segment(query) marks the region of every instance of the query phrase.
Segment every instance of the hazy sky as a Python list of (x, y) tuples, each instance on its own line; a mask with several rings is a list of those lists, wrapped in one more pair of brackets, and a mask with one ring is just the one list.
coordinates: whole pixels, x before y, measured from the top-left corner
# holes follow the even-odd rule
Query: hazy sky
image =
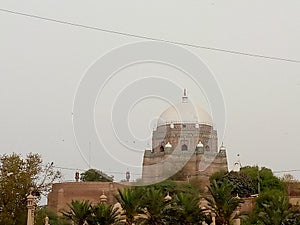
[[(87, 161), (94, 167), (107, 172), (121, 179), (131, 163), (134, 173), (141, 173), (140, 168), (143, 150), (137, 152), (130, 162), (120, 163), (109, 159), (108, 154), (101, 149), (95, 149), (91, 142), (91, 151), (84, 149), (80, 152), (76, 147), (72, 123), (72, 106), (78, 85), (90, 66), (101, 56), (120, 46), (142, 40), (137, 38), (127, 37), (5, 13), (0, 11), (0, 154), (15, 152), (21, 153), (36, 152), (41, 153), (45, 161), (54, 161), (57, 166), (82, 169), (88, 168)], [(300, 4), (299, 0), (281, 1), (274, 0), (204, 1), (195, 0), (181, 1), (140, 1), (30, 1), (0, 0), (0, 8), (76, 23), (140, 35), (224, 49), (300, 60), (300, 23), (299, 16)], [(239, 152), (242, 165), (256, 165), (269, 167), (276, 171), (283, 170), (300, 169), (299, 161), (300, 107), (300, 63), (264, 59), (200, 49), (184, 47), (188, 50), (200, 57), (213, 73), (222, 91), (226, 108), (226, 129), (223, 142), (227, 147), (229, 165), (231, 168)], [(149, 138), (154, 120), (167, 106), (163, 102), (149, 99), (132, 109), (130, 126), (144, 139)], [(193, 83), (171, 69), (146, 64), (131, 68), (121, 73), (138, 77), (159, 75), (174, 80), (189, 89), (190, 95), (195, 98), (199, 96)], [(114, 80), (107, 87), (106, 103), (114, 100), (114, 94), (134, 78)], [(101, 127), (101, 113), (109, 110), (108, 105), (98, 102), (95, 109), (97, 126)], [(73, 179), (74, 170), (62, 170), (66, 180)], [(169, 89), (173, 96), (172, 101), (180, 100), (181, 93)], [(199, 99), (199, 103), (206, 107), (204, 99)], [(300, 179), (300, 173), (292, 173)], [(114, 149), (114, 154), (118, 155), (118, 149)]]

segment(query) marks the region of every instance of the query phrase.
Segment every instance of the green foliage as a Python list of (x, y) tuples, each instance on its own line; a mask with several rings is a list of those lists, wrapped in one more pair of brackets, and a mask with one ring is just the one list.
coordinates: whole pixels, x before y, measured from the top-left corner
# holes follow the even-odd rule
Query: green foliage
[[(191, 191), (191, 185), (178, 185), (172, 181), (166, 181), (161, 183), (152, 185), (145, 187), (138, 187), (120, 190), (116, 198), (123, 208), (123, 215), (126, 219), (126, 224), (148, 224), (152, 225), (169, 224), (200, 224), (206, 217), (199, 207), (199, 192)], [(168, 193), (172, 196), (171, 200), (164, 199)]]
[[(274, 175), (271, 169), (263, 167), (261, 169), (257, 166), (248, 166), (241, 168), (240, 172), (232, 172), (228, 173), (224, 172), (220, 172), (213, 174), (210, 178), (211, 182), (215, 179), (217, 186), (221, 187), (224, 182), (228, 182), (231, 186), (231, 194), (229, 190), (220, 190), (228, 194), (217, 195), (213, 198), (217, 200), (216, 205), (223, 203), (223, 206), (226, 198), (228, 199), (230, 194), (233, 196), (238, 193), (240, 197), (247, 197), (253, 194), (259, 193), (259, 196), (256, 200), (256, 206), (254, 212), (248, 215), (243, 224), (262, 224), (260, 225), (277, 224), (286, 224), (290, 215), (291, 217), (288, 201), (286, 195), (284, 182)], [(228, 217), (231, 213), (227, 213), (224, 217)], [(223, 223), (218, 221), (216, 222), (221, 224)], [(214, 189), (218, 189), (215, 186)]]
[(40, 199), (41, 194), (45, 194), (49, 192), (52, 184), (55, 180), (60, 178), (60, 173), (54, 170), (52, 163), (44, 166), (40, 155), (36, 154), (28, 154), (24, 159), (19, 155), (14, 153), (10, 155), (4, 155), (0, 157), (0, 192), (1, 196), (0, 201), (0, 206), (1, 210), (0, 217), (0, 225), (14, 225), (25, 224), (27, 217), (26, 198), (30, 188), (33, 188), (33, 194), (37, 203)]
[(163, 218), (164, 217), (163, 213), (162, 213), (167, 203), (164, 201), (164, 197), (165, 197), (162, 190), (160, 189), (156, 189), (153, 187), (149, 187), (144, 189), (143, 195), (141, 197), (140, 206), (141, 214), (142, 212), (145, 216), (141, 221), (145, 224), (162, 224)]
[(290, 215), (288, 199), (286, 196), (280, 196), (277, 198), (272, 197), (272, 200), (266, 203), (262, 204), (260, 213), (258, 215), (260, 219), (264, 224), (269, 225), (279, 225), (285, 222)]
[(229, 172), (220, 171), (222, 172), (217, 172), (210, 177), (210, 181), (213, 182), (215, 179), (217, 183), (220, 184), (226, 181), (232, 184), (232, 188), (231, 193), (234, 196), (238, 195), (237, 194), (241, 197), (248, 197), (253, 194), (255, 194), (255, 190), (251, 177), (244, 173), (240, 173), (232, 171), (228, 173)]
[(206, 197), (206, 199), (209, 203), (210, 206), (216, 214), (216, 224), (219, 225), (229, 225), (231, 221), (233, 212), (235, 211), (239, 204), (243, 202), (240, 198), (234, 197), (232, 195), (232, 191), (233, 185), (229, 182), (226, 180), (221, 183), (218, 183), (214, 180), (210, 186), (209, 185), (209, 189), (211, 196)]
[(296, 225), (300, 224), (300, 211), (299, 206), (298, 206), (294, 208), (290, 208), (290, 213), (291, 213), (289, 217), (287, 219), (285, 225), (293, 225), (298, 224)]
[(222, 171), (218, 171), (214, 173), (209, 177), (210, 183), (213, 183), (214, 179), (217, 183), (220, 179), (221, 181), (228, 173), (227, 171), (221, 170)]
[(118, 195), (115, 196), (115, 197), (119, 203), (120, 203), (123, 210), (122, 214), (125, 218), (126, 220), (126, 224), (130, 225), (134, 223), (135, 221), (135, 217), (139, 214), (140, 210), (140, 200), (142, 196), (143, 190), (142, 188), (131, 188), (126, 189), (126, 188), (122, 190), (118, 190)]
[(258, 166), (254, 166), (252, 167), (248, 166), (241, 168), (241, 169), (240, 173), (245, 174), (251, 179), (252, 183), (252, 187), (254, 188), (255, 192), (256, 193), (263, 192), (263, 191), (275, 189), (284, 191), (285, 187), (284, 183), (278, 177), (274, 176), (274, 175), (271, 169), (263, 167), (260, 170)]
[(116, 224), (120, 222), (120, 213), (117, 208), (115, 208), (111, 205), (99, 203), (99, 204), (96, 205), (91, 207), (92, 212), (92, 216), (90, 218), (88, 222), (89, 225), (99, 225), (99, 224), (103, 225), (107, 225)]
[(45, 220), (46, 216), (48, 216), (50, 225), (70, 225), (70, 223), (64, 219), (57, 216), (56, 213), (44, 207), (41, 207), (36, 210), (35, 219), (35, 225), (43, 225), (45, 224)]
[(260, 170), (258, 166), (248, 166), (241, 168), (240, 172), (232, 172), (234, 171), (228, 172), (222, 171), (214, 173), (210, 178), (210, 181), (216, 180), (218, 184), (226, 180), (233, 185), (232, 192), (232, 196), (237, 194), (241, 197), (249, 197), (249, 196), (266, 190), (270, 190), (274, 189), (283, 191), (285, 188), (284, 182), (277, 177), (272, 174), (274, 173), (270, 169), (263, 167)]
[(115, 208), (111, 205), (100, 203), (93, 206), (88, 200), (84, 201), (73, 200), (69, 206), (69, 210), (67, 211), (63, 211), (62, 213), (64, 217), (70, 221), (74, 222), (75, 225), (82, 225), (86, 222), (90, 225), (100, 225), (98, 224), (105, 225), (118, 224), (120, 220), (120, 213), (117, 208)]
[(274, 189), (276, 190), (267, 190), (259, 195), (256, 201), (256, 205), (254, 211), (249, 215), (248, 224), (252, 224), (273, 225), (277, 225), (288, 224), (287, 222), (293, 217), (293, 213), (289, 204), (289, 200), (285, 192), (281, 191)]
[(180, 193), (174, 197), (175, 206), (176, 210), (176, 215), (178, 218), (178, 224), (200, 224), (201, 221), (204, 220), (204, 214), (200, 208), (199, 204), (201, 199), (197, 196), (187, 193)]
[(152, 187), (156, 189), (161, 190), (166, 193), (175, 194), (176, 191), (178, 186), (177, 185), (174, 181), (170, 180), (167, 180), (163, 181), (159, 183), (154, 184), (147, 186), (151, 188)]
[(84, 182), (97, 182), (95, 181), (104, 182), (112, 182), (113, 180), (113, 178), (102, 172), (98, 170), (94, 169), (90, 169), (83, 173), (81, 173), (81, 175), (80, 180)]
[[(264, 207), (263, 205), (272, 201), (275, 199), (278, 199), (282, 197), (285, 197), (286, 201), (288, 199), (285, 192), (278, 190), (275, 189), (271, 190), (267, 190), (261, 193), (260, 194), (256, 199), (256, 209), (262, 209)], [(288, 201), (287, 202), (286, 207), (289, 207), (288, 202)]]
[(278, 177), (274, 176), (272, 170), (264, 167), (259, 171), (259, 176), (261, 183), (261, 191), (269, 190), (273, 189), (282, 190), (280, 191), (285, 191), (285, 186), (283, 182)]
[(77, 225), (83, 225), (85, 222), (86, 221), (90, 219), (92, 213), (91, 204), (88, 200), (84, 201), (72, 200), (72, 201), (69, 205), (68, 203), (69, 209), (69, 211), (62, 211), (63, 216), (68, 219), (72, 221)]
[(203, 191), (199, 188), (199, 184), (197, 180), (195, 179), (191, 179), (189, 183), (183, 182), (182, 183), (173, 181), (174, 180), (166, 180), (162, 182), (155, 184), (147, 186), (149, 187), (153, 187), (156, 189), (162, 190), (166, 196), (167, 192), (168, 193), (171, 195), (179, 194), (180, 193), (185, 192), (183, 193), (188, 193), (196, 195), (203, 193)]

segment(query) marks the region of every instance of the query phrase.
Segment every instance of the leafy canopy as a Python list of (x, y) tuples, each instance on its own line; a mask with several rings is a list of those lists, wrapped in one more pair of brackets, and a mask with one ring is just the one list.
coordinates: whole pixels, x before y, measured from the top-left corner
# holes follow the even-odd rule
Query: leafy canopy
[(14, 225), (25, 224), (27, 218), (26, 197), (32, 187), (33, 189), (33, 194), (35, 197), (37, 204), (40, 199), (41, 195), (45, 195), (49, 192), (53, 182), (61, 177), (60, 172), (55, 170), (52, 163), (44, 165), (41, 156), (38, 154), (29, 154), (24, 158), (17, 154), (13, 153), (10, 155), (2, 155), (0, 158), (0, 195), (1, 193), (0, 204), (1, 211), (0, 216), (0, 225)]
[(84, 182), (97, 182), (95, 181), (102, 182), (112, 182), (113, 180), (113, 178), (102, 172), (98, 170), (94, 169), (90, 169), (81, 174), (80, 180)]

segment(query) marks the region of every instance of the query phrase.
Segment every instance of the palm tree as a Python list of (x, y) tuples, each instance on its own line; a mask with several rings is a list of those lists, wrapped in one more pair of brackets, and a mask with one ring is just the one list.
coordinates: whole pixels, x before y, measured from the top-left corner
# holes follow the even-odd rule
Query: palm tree
[(292, 213), (291, 209), (290, 209), (288, 197), (284, 195), (277, 196), (275, 195), (271, 195), (268, 200), (265, 201), (260, 204), (260, 209), (258, 215), (259, 220), (262, 224), (267, 225), (278, 225), (287, 224), (287, 222)]
[(200, 208), (200, 199), (199, 197), (189, 193), (181, 193), (177, 195), (176, 195), (174, 199), (173, 209), (175, 209), (177, 219), (176, 220), (176, 224), (188, 225), (195, 224), (202, 224), (202, 220), (204, 219), (204, 214), (203, 212)]
[(91, 204), (88, 200), (84, 201), (72, 200), (71, 204), (68, 204), (68, 205), (70, 209), (69, 211), (63, 211), (62, 214), (68, 219), (74, 222), (75, 224), (76, 225), (83, 225), (91, 216)]
[(142, 222), (143, 220), (143, 224), (154, 225), (158, 225), (163, 224), (163, 211), (167, 203), (164, 199), (164, 194), (161, 189), (155, 189), (154, 187), (144, 188), (143, 194), (141, 197), (141, 204), (140, 202), (141, 207), (141, 211), (144, 215), (141, 220)]
[(113, 205), (110, 205), (101, 203), (92, 207), (92, 217), (88, 222), (89, 225), (97, 225), (99, 224), (104, 225), (108, 225), (117, 224), (119, 221), (120, 223), (120, 213), (117, 208), (114, 208)]
[(229, 225), (231, 221), (233, 219), (232, 217), (233, 213), (239, 205), (239, 204), (243, 202), (240, 198), (232, 196), (232, 191), (233, 185), (227, 181), (226, 180), (221, 183), (217, 183), (214, 179), (212, 183), (209, 187), (208, 186), (211, 196), (206, 197), (206, 199), (209, 203), (209, 205), (215, 213), (216, 215), (216, 225)]
[(122, 190), (118, 190), (118, 195), (114, 196), (120, 204), (122, 208), (123, 212), (122, 211), (122, 216), (124, 216), (126, 221), (125, 225), (132, 225), (135, 221), (141, 210), (140, 209), (140, 205), (142, 193), (142, 189), (138, 188), (126, 188)]

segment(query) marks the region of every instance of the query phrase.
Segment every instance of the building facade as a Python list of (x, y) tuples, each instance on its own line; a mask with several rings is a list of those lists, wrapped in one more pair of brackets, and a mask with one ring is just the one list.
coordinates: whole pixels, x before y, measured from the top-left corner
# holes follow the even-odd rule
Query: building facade
[(142, 178), (143, 182), (150, 183), (161, 181), (170, 177), (182, 180), (197, 177), (207, 181), (210, 175), (218, 171), (223, 170), (228, 171), (228, 166), (227, 162), (226, 149), (223, 145), (218, 149), (218, 140), (217, 131), (213, 126), (212, 120), (209, 114), (199, 106), (190, 102), (185, 91), (181, 102), (175, 105), (170, 107), (162, 113), (158, 121), (156, 129), (153, 131), (152, 142), (152, 149), (144, 151)]
[[(212, 120), (208, 113), (199, 106), (193, 104), (189, 100), (185, 91), (181, 102), (169, 108), (162, 113), (158, 121), (156, 129), (153, 131), (152, 142), (152, 149), (144, 151), (142, 175), (142, 181), (146, 184), (162, 181), (173, 176), (174, 180), (183, 181), (196, 177), (203, 181), (203, 186), (208, 185), (209, 176), (215, 172), (223, 170), (228, 171), (227, 163), (226, 148), (222, 145), (218, 149), (218, 140), (217, 131), (213, 126)], [(113, 204), (117, 203), (114, 197), (118, 189), (126, 188), (129, 183), (122, 184), (112, 182), (67, 182), (53, 184), (52, 190), (48, 196), (48, 208), (58, 213), (62, 210), (68, 209), (68, 204), (73, 200), (88, 200), (95, 204), (100, 202), (101, 198), (105, 198), (108, 203)], [(80, 174), (76, 174), (76, 180), (78, 181)]]
[(122, 189), (129, 186), (113, 182), (64, 182), (62, 183), (56, 183), (52, 185), (52, 189), (48, 196), (48, 201), (47, 208), (59, 214), (64, 210), (69, 210), (68, 204), (70, 204), (73, 200), (77, 200), (81, 201), (88, 200), (93, 204), (100, 203), (103, 198), (106, 198), (105, 201), (110, 204), (115, 204), (116, 200), (114, 196), (118, 191), (118, 189)]

